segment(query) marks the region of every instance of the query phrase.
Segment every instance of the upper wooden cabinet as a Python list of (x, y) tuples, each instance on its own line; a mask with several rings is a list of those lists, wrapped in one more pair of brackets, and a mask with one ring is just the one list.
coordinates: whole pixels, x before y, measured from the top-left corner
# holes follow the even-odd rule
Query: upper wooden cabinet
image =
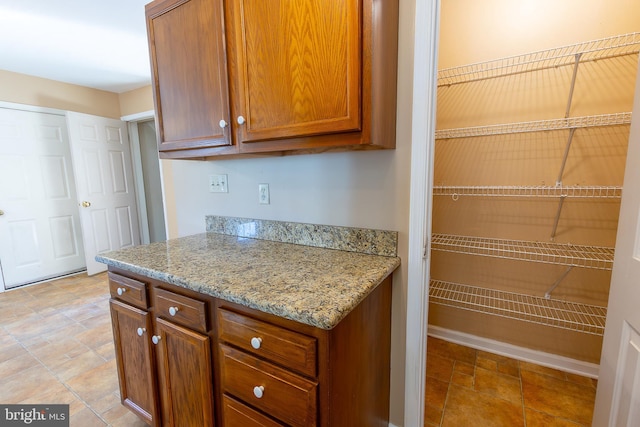
[(293, 0), (157, 0), (146, 7), (161, 155), (165, 158), (206, 157), (230, 154), (281, 152), (291, 150), (315, 151), (336, 148), (395, 148), (398, 0), (341, 0), (335, 1)]
[(169, 153), (179, 150), (200, 149), (232, 145), (229, 129), (220, 126), (220, 121), (229, 122), (229, 112), (227, 70), (225, 57), (224, 36), (220, 30), (223, 23), (222, 0), (160, 0), (147, 5), (146, 10), (154, 91), (154, 99), (158, 124), (159, 151)]

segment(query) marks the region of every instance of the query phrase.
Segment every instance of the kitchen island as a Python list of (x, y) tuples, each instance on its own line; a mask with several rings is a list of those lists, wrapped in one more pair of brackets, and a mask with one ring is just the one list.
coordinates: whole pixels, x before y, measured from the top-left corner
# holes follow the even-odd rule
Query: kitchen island
[[(122, 402), (150, 425), (297, 426), (388, 426), (391, 293), (391, 274), (401, 263), (395, 252), (397, 234), (391, 232), (263, 221), (214, 217), (206, 219), (209, 232), (103, 254), (95, 258), (109, 266), (112, 318)], [(286, 229), (286, 238), (268, 232)]]

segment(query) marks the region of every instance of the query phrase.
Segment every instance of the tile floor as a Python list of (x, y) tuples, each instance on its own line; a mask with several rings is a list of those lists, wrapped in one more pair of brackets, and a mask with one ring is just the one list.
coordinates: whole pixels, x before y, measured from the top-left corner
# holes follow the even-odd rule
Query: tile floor
[(109, 298), (106, 273), (91, 277), (82, 274), (36, 285), (23, 287), (0, 294), (0, 402), (5, 404), (14, 403), (28, 403), (32, 404), (63, 403), (70, 404), (70, 427), (112, 426), (137, 427), (146, 425), (120, 404), (119, 391), (108, 303)]
[(574, 427), (591, 425), (596, 387), (596, 380), (469, 348), (430, 337), (427, 344), (427, 371), (425, 413), (425, 427), (473, 426), (538, 427)]
[[(70, 403), (71, 427), (113, 426), (118, 427), (141, 427), (146, 425), (120, 404), (108, 302), (109, 297), (106, 274), (89, 277), (83, 274), (0, 293), (0, 403)], [(426, 415), (425, 426), (480, 426), (573, 427), (590, 425), (594, 403), (596, 382), (590, 379), (479, 351), (430, 337), (428, 341)]]

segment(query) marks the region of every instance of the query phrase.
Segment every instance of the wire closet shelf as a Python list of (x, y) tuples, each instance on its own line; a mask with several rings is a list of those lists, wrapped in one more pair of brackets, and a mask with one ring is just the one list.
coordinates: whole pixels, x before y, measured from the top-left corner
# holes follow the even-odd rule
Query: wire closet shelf
[(621, 125), (627, 125), (631, 123), (631, 112), (616, 113), (587, 116), (553, 119), (534, 121), (492, 125), (436, 130), (435, 135), (435, 139), (444, 139), (463, 138), (487, 136), (507, 134), (563, 130), (593, 127), (599, 127)]
[(518, 260), (605, 270), (612, 270), (614, 248), (594, 246), (575, 245), (566, 243), (553, 243), (487, 238), (438, 234), (433, 234), (431, 245), (432, 250), (463, 254), (485, 256), (505, 259)]
[(604, 331), (606, 316), (606, 308), (587, 304), (563, 301), (516, 293), (436, 280), (431, 280), (429, 294), (430, 302), (435, 304), (518, 320), (580, 332), (602, 336)]
[(640, 49), (640, 33), (636, 32), (571, 45), (483, 62), (439, 70), (438, 75), (438, 86), (443, 86), (509, 75), (540, 70), (574, 64), (577, 58), (582, 62), (592, 61), (639, 53)]
[(433, 186), (433, 196), (451, 196), (454, 201), (463, 196), (488, 197), (516, 197), (539, 198), (555, 198), (559, 197), (582, 198), (620, 199), (622, 194), (622, 187), (616, 186), (556, 186), (552, 187), (548, 186)]

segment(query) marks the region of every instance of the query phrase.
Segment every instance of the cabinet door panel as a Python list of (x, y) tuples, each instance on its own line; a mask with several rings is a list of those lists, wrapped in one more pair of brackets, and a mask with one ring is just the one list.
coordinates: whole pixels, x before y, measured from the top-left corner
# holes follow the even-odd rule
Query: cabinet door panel
[(161, 386), (163, 415), (164, 425), (175, 426), (213, 426), (213, 390), (211, 360), (210, 339), (204, 335), (160, 319), (156, 319), (156, 331), (160, 339), (158, 346), (158, 361)]
[[(112, 299), (110, 302), (112, 322), (122, 404), (144, 419), (148, 424), (157, 423), (157, 398), (155, 394), (156, 386), (154, 371), (155, 369), (151, 344), (149, 336), (151, 329), (150, 317), (148, 313), (141, 310)], [(138, 335), (138, 328), (143, 328), (142, 335)]]
[(236, 66), (230, 70), (238, 74), (230, 79), (235, 85), (234, 116), (243, 116), (247, 122), (238, 126), (239, 141), (246, 142), (341, 132), (357, 131), (361, 130), (361, 74), (362, 70), (361, 3), (354, 0), (327, 1), (307, 0), (233, 0), (228, 3), (227, 24), (231, 28), (228, 37), (230, 55), (235, 59)]
[(159, 151), (200, 148), (227, 145), (231, 143), (229, 127), (222, 128), (219, 124), (220, 120), (229, 121), (228, 84), (223, 38), (222, 0), (170, 0), (154, 3), (147, 8), (147, 22), (155, 90), (154, 94), (159, 124)]

